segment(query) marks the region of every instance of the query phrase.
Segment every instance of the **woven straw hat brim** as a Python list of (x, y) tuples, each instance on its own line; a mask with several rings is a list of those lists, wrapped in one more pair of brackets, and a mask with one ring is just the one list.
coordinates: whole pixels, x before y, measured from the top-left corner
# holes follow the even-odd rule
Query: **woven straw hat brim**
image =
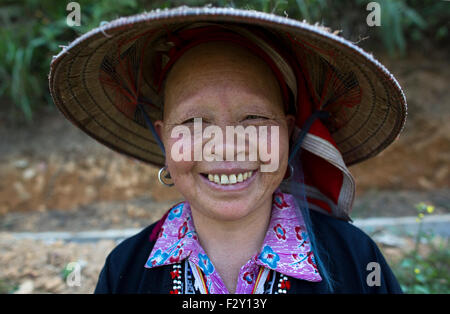
[[(174, 30), (194, 22), (215, 23), (236, 23), (240, 25), (259, 26), (275, 34), (281, 43), (288, 42), (287, 36), (310, 43), (319, 48), (317, 55), (323, 62), (330, 62), (328, 54), (321, 54), (320, 50), (333, 51), (336, 57), (333, 66), (337, 73), (352, 73), (361, 88), (361, 101), (356, 106), (346, 107), (332, 114), (331, 119), (339, 122), (339, 128), (329, 129), (347, 167), (376, 155), (394, 141), (403, 129), (407, 112), (405, 96), (399, 84), (386, 68), (369, 54), (350, 42), (319, 27), (287, 18), (261, 12), (226, 8), (196, 8), (183, 7), (169, 10), (158, 10), (130, 17), (120, 18), (95, 29), (78, 38), (53, 58), (49, 77), (50, 91), (56, 105), (67, 118), (88, 134), (111, 149), (159, 167), (164, 164), (164, 156), (147, 127), (126, 115), (117, 107), (114, 93), (101, 83), (100, 74), (108, 57), (115, 53), (122, 55), (132, 47), (138, 47), (133, 51), (141, 51), (142, 45), (137, 38), (135, 43), (133, 38), (142, 33), (153, 35), (145, 54), (150, 54), (158, 41), (159, 36), (168, 28)], [(154, 108), (147, 113), (154, 120), (162, 118), (162, 100), (152, 83), (152, 65), (147, 63), (150, 58), (143, 58), (146, 71), (143, 75), (142, 93), (153, 103)], [(126, 41), (125, 47), (120, 45)]]

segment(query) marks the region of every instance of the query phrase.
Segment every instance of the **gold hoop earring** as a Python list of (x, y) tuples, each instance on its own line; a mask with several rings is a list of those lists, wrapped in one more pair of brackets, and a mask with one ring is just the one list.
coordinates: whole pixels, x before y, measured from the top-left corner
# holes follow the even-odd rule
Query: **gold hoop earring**
[(283, 179), (286, 181), (288, 181), (292, 180), (294, 172), (294, 168), (289, 162), (288, 164), (289, 170), (290, 172), (288, 178)]
[[(170, 173), (167, 170), (167, 166), (165, 166), (161, 168), (158, 173), (158, 179), (162, 184), (167, 186), (170, 187), (174, 185), (173, 183), (169, 183), (165, 182), (162, 178), (171, 179)], [(165, 172), (165, 174), (162, 173)]]

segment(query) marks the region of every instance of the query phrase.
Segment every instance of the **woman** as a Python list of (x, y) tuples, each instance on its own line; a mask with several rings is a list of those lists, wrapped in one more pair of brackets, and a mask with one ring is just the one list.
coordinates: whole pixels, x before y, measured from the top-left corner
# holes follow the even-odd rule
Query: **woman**
[[(96, 293), (399, 293), (401, 289), (376, 245), (368, 236), (348, 222), (354, 195), (354, 182), (347, 166), (376, 155), (396, 138), (403, 127), (406, 113), (406, 102), (398, 84), (389, 72), (369, 55), (345, 40), (317, 27), (264, 13), (230, 9), (181, 7), (118, 20), (84, 35), (61, 52), (52, 62), (50, 85), (55, 102), (68, 119), (102, 143), (122, 153), (162, 167), (159, 173), (161, 183), (175, 187), (186, 200), (172, 207), (161, 220), (118, 245), (108, 257), (97, 284)], [(244, 132), (244, 143), (228, 138), (220, 141), (230, 127)], [(251, 136), (251, 129), (256, 130), (256, 142)], [(251, 150), (256, 147), (256, 158), (251, 158)]]

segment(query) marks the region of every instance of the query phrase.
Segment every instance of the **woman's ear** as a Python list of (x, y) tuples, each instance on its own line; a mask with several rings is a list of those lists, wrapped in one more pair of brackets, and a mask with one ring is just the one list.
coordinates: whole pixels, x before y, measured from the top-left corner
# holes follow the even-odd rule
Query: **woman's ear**
[(294, 129), (295, 125), (295, 116), (290, 114), (287, 114), (286, 117), (286, 121), (288, 126), (289, 138), (290, 138)]
[[(159, 137), (163, 143), (164, 147), (165, 146), (163, 136), (164, 122), (161, 120), (156, 120), (153, 124), (156, 132)], [(166, 155), (165, 165), (167, 165), (167, 157)]]

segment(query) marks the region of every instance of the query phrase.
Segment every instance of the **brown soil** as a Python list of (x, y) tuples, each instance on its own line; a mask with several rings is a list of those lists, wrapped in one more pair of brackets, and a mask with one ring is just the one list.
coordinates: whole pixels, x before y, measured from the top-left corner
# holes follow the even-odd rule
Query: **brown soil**
[[(66, 243), (62, 241), (47, 243), (30, 239), (22, 240), (13, 239), (10, 235), (0, 233), (0, 262), (2, 266), (0, 270), (0, 293), (9, 293), (17, 291), (18, 288), (26, 282), (31, 285), (24, 293), (91, 293), (94, 291), (100, 271), (104, 264), (106, 257), (116, 244), (114, 241), (105, 240), (93, 243)], [(67, 280), (63, 275), (63, 271), (67, 264), (73, 262), (77, 262), (80, 266), (80, 277), (79, 285), (73, 285), (67, 284)]]
[(388, 60), (387, 67), (392, 70), (405, 92), (408, 103), (408, 119), (403, 132), (397, 141), (376, 157), (350, 168), (356, 179), (359, 193), (364, 193), (368, 188), (387, 189), (415, 189), (429, 191), (434, 189), (450, 187), (450, 126), (448, 122), (450, 117), (450, 92), (448, 86), (450, 79), (450, 65), (447, 60), (427, 59), (422, 56), (414, 55), (405, 60)]

